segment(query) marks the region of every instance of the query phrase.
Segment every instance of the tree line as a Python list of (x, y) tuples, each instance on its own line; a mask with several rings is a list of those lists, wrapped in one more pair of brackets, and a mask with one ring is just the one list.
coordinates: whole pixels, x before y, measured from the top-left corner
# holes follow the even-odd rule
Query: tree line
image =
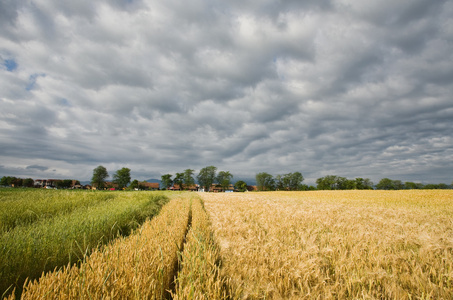
[[(256, 183), (256, 187), (258, 191), (269, 191), (282, 190), (293, 191), (316, 190), (368, 190), (372, 189), (385, 190), (420, 189), (448, 189), (453, 188), (453, 183), (449, 185), (443, 183), (435, 184), (426, 184), (411, 182), (404, 182), (387, 178), (383, 178), (376, 185), (368, 178), (362, 178), (360, 177), (352, 179), (335, 175), (327, 175), (316, 180), (316, 187), (303, 184), (304, 178), (301, 172), (293, 172), (274, 176), (266, 172), (262, 172), (255, 175)], [(223, 191), (228, 190), (232, 183), (233, 175), (228, 171), (219, 171), (217, 174), (217, 167), (213, 166), (208, 166), (201, 169), (199, 173), (195, 176), (195, 171), (192, 169), (187, 169), (174, 175), (170, 174), (165, 174), (161, 176), (161, 189), (167, 189), (176, 186), (181, 190), (193, 189), (196, 182), (206, 191), (210, 191), (213, 186)], [(112, 182), (120, 189), (128, 187), (132, 189), (137, 188), (142, 188), (138, 180), (131, 181), (130, 169), (123, 167), (114, 173)], [(102, 189), (106, 188), (106, 179), (110, 176), (107, 170), (104, 166), (100, 165), (93, 170), (93, 175), (91, 179), (91, 184), (98, 189)], [(30, 178), (23, 179), (11, 176), (3, 176), (0, 180), (0, 186), (29, 187), (34, 187), (34, 180)], [(245, 181), (239, 180), (234, 185), (235, 190), (243, 192), (250, 188)], [(59, 180), (55, 183), (57, 188), (70, 188), (74, 181), (72, 180)]]
[[(3, 176), (0, 180), (0, 186), (22, 187), (35, 187), (35, 181), (31, 178), (25, 178), (25, 179), (12, 176)], [(76, 180), (69, 179), (66, 179), (62, 180), (55, 180), (55, 187), (58, 188), (63, 189), (72, 187), (75, 184), (79, 184), (80, 186), (80, 182)]]

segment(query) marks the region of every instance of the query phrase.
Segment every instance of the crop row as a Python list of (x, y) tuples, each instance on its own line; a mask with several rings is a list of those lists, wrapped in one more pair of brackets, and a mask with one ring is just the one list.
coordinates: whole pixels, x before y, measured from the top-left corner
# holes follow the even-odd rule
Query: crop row
[[(69, 266), (42, 276), (38, 281), (29, 281), (25, 286), (21, 299), (39, 299), (43, 298), (54, 299), (160, 299), (168, 297), (178, 266), (178, 253), (183, 246), (184, 239), (190, 222), (190, 199), (186, 197), (182, 199), (174, 199), (164, 206), (158, 216), (146, 222), (130, 236), (119, 238), (102, 249), (95, 250), (80, 266)], [(10, 298), (14, 298), (14, 294)]]
[(196, 198), (192, 203), (192, 220), (190, 229), (187, 235), (184, 250), (180, 256), (180, 267), (176, 279), (176, 284), (175, 291), (172, 295), (172, 299), (229, 299), (234, 297), (234, 291), (229, 290), (227, 280), (221, 276), (220, 249), (214, 239), (210, 221), (200, 199)]
[[(50, 218), (42, 218), (30, 224), (16, 226), (0, 235), (0, 293), (16, 288), (19, 292), (26, 278), (32, 279), (37, 278), (44, 272), (48, 272), (60, 267), (77, 263), (85, 259), (93, 250), (107, 243), (118, 236), (126, 235), (136, 228), (148, 218), (158, 213), (163, 204), (167, 202), (168, 198), (161, 194), (151, 193), (118, 193), (113, 197), (108, 194), (102, 194), (102, 198), (111, 198), (107, 200), (98, 201), (95, 205), (81, 205), (70, 213), (58, 214)], [(97, 196), (97, 192), (88, 194)], [(86, 194), (80, 193), (83, 198)]]
[[(130, 236), (118, 238), (104, 248), (95, 250), (84, 262), (77, 266), (69, 266), (47, 273), (37, 280), (29, 281), (25, 284), (21, 299), (170, 299), (231, 299), (227, 281), (220, 276), (220, 250), (215, 241), (208, 216), (199, 197), (190, 197), (186, 195), (180, 198), (172, 200), (164, 206), (158, 216), (146, 222)], [(15, 299), (14, 293), (8, 299)]]

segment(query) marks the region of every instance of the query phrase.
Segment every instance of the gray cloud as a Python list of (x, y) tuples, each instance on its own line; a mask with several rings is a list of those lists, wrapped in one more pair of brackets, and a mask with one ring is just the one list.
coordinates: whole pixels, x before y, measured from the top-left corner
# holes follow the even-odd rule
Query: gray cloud
[(300, 170), (310, 183), (327, 174), (368, 177), (375, 181), (387, 176), (399, 179), (450, 183), (453, 158), (452, 120), (453, 62), (453, 4), (448, 1), (384, 1), (373, 3), (352, 0), (324, 1), (194, 1), (190, 6), (178, 1), (135, 0), (131, 1), (64, 1), (44, 0), (39, 2), (3, 1), (0, 6), (0, 175), (42, 176), (89, 179), (96, 165), (103, 164), (111, 173), (124, 166), (131, 168), (134, 176), (145, 179), (190, 168), (197, 170), (207, 165), (214, 165), (241, 178), (254, 177), (255, 173), (265, 171), (276, 174)]
[(25, 169), (29, 170), (36, 169), (34, 170), (45, 171), (49, 169), (49, 168), (44, 166), (36, 165), (31, 165), (29, 167), (28, 165)]

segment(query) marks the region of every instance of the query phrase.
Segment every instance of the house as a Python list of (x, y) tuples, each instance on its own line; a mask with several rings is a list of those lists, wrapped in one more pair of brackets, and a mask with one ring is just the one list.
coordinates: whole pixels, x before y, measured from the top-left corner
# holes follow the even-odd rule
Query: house
[(247, 185), (247, 191), (258, 191), (258, 189), (256, 185)]
[(157, 182), (149, 182), (143, 181), (145, 182), (139, 182), (139, 186), (141, 186), (146, 190), (159, 190), (159, 183)]
[[(186, 186), (184, 184), (183, 189), (183, 190), (194, 191), (198, 191), (199, 189), (199, 185), (197, 184), (192, 184), (194, 185)], [(169, 190), (178, 191), (182, 190), (180, 186), (178, 184), (174, 184), (173, 186), (169, 188)]]
[[(104, 182), (104, 187), (103, 189), (109, 189), (111, 190), (118, 189), (118, 185), (117, 184), (112, 182), (106, 182), (108, 181)], [(103, 190), (101, 189), (103, 188), (99, 188), (95, 182), (92, 187), (91, 188), (91, 189), (96, 190)]]
[(210, 192), (232, 192), (234, 191), (234, 187), (233, 184), (230, 184), (225, 191), (222, 186), (218, 184), (212, 184), (210, 190)]

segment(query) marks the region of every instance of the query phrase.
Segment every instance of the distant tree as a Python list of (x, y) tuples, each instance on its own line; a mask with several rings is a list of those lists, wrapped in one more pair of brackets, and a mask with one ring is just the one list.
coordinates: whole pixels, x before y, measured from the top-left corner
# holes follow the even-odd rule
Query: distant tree
[(193, 175), (194, 175), (194, 170), (190, 169), (185, 169), (183, 179), (185, 187), (188, 188), (196, 183), (195, 182)]
[(66, 189), (71, 187), (73, 181), (69, 179), (65, 179), (65, 180), (58, 181), (56, 184), (56, 187), (60, 189)]
[(336, 176), (335, 185), (335, 190), (347, 190), (350, 185), (347, 178), (338, 176)]
[(302, 190), (302, 182), (304, 179), (301, 173), (299, 172), (293, 172), (295, 173), (290, 173), (282, 175), (277, 175), (275, 179), (275, 188), (278, 190), (288, 190), (293, 191), (298, 190)]
[(241, 180), (239, 181), (237, 181), (234, 185), (235, 189), (236, 189), (240, 192), (245, 192), (247, 189), (247, 183)]
[(139, 181), (136, 179), (134, 179), (129, 186), (130, 189), (139, 189)]
[(373, 189), (373, 183), (369, 180), (371, 179), (365, 178), (355, 178), (355, 188), (359, 190), (364, 190)]
[(0, 180), (0, 186), (6, 186), (10, 185), (8, 183), (8, 178), (7, 176), (3, 176)]
[(117, 170), (113, 177), (113, 182), (117, 184), (119, 189), (122, 189), (126, 187), (131, 181), (130, 169), (125, 167), (124, 167), (119, 170)]
[(404, 189), (421, 189), (423, 188), (423, 184), (419, 183), (409, 182), (405, 182), (404, 185)]
[(170, 174), (166, 174), (161, 176), (161, 183), (163, 187), (163, 189), (167, 189), (173, 184), (173, 180), (171, 179), (172, 175)]
[(285, 190), (284, 175), (283, 175), (278, 174), (277, 176), (276, 174), (274, 181), (276, 191), (277, 190)]
[(449, 186), (443, 183), (439, 183), (441, 184), (426, 184), (424, 187), (424, 189), (448, 189), (449, 187)]
[(211, 187), (211, 185), (215, 182), (216, 178), (216, 172), (217, 168), (214, 166), (208, 166), (206, 167), (201, 169), (198, 175), (197, 176), (198, 183), (205, 188), (205, 191), (209, 191)]
[(184, 173), (176, 173), (175, 177), (173, 181), (173, 183), (178, 185), (179, 186), (180, 190), (184, 190), (183, 183), (184, 185)]
[(302, 188), (302, 183), (304, 179), (303, 175), (299, 172), (293, 172), (295, 173), (290, 173), (286, 175), (288, 178), (288, 186), (289, 190), (294, 191), (303, 189)]
[(269, 174), (265, 172), (261, 172), (261, 173), (256, 174), (256, 179), (258, 191), (267, 191), (274, 190), (275, 188), (275, 181), (272, 175)]
[(393, 186), (395, 190), (400, 190), (404, 189), (404, 185), (401, 180), (393, 180)]
[(333, 190), (338, 189), (337, 186), (337, 176), (333, 175), (327, 175), (327, 176), (319, 178), (316, 181), (318, 191), (319, 190)]
[(105, 184), (105, 179), (109, 177), (109, 175), (106, 168), (101, 165), (100, 165), (93, 170), (93, 175), (91, 181), (92, 185), (98, 188), (104, 188)]
[(448, 189), (449, 187), (447, 184), (443, 183), (439, 183), (438, 186), (439, 189)]
[(218, 184), (222, 187), (223, 191), (227, 190), (233, 177), (233, 175), (228, 171), (220, 171), (217, 176), (217, 180)]
[(34, 187), (34, 180), (31, 178), (27, 178), (22, 181), (24, 182), (22, 182), (24, 187)]
[(395, 190), (394, 181), (388, 178), (382, 178), (376, 186), (377, 189), (382, 190)]

